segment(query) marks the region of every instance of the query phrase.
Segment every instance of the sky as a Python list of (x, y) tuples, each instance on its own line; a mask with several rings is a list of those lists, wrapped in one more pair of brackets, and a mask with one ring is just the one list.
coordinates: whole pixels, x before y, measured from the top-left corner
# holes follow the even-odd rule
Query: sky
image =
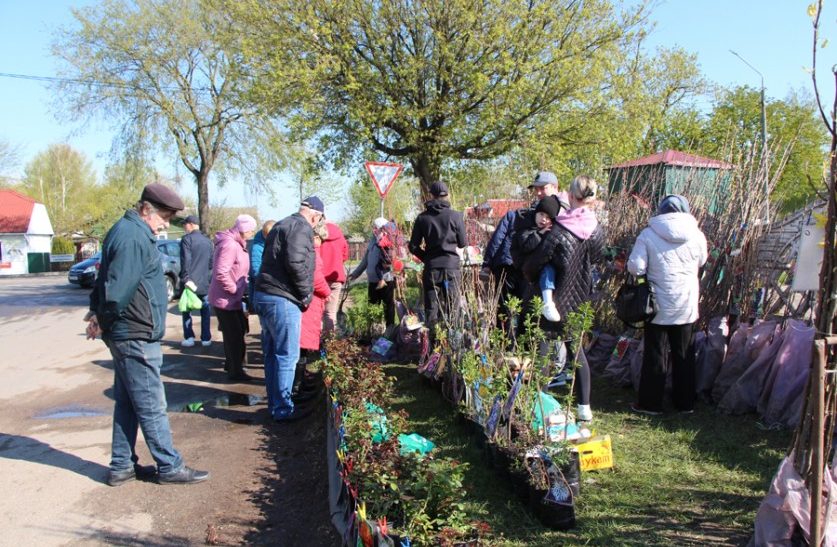
[[(726, 86), (747, 85), (758, 89), (762, 83), (758, 74), (729, 51), (734, 50), (763, 75), (767, 97), (784, 98), (792, 90), (812, 90), (810, 74), (804, 69), (811, 66), (811, 22), (805, 11), (810, 1), (802, 0), (660, 0), (651, 15), (657, 26), (647, 41), (650, 47), (679, 46), (697, 55), (699, 66), (708, 80)], [(0, 173), (5, 176), (20, 177), (27, 162), (53, 143), (67, 143), (86, 155), (100, 176), (107, 164), (113, 133), (108, 126), (94, 123), (83, 126), (58, 122), (51, 110), (50, 91), (43, 82), (0, 76), (0, 138), (19, 148), (21, 163), (11, 172)], [(51, 57), (49, 48), (55, 28), (73, 23), (69, 8), (95, 4), (93, 0), (0, 0), (0, 73), (39, 76), (57, 76), (57, 61)], [(211, 184), (210, 193), (213, 204), (221, 201), (230, 206), (257, 206), (261, 219), (281, 218), (294, 211), (298, 197), (293, 190), (281, 191), (278, 206), (245, 192), (242, 185), (232, 181), (224, 189)], [(837, 9), (827, 4), (821, 22), (821, 37), (837, 40)], [(837, 44), (820, 52), (819, 67), (827, 69), (837, 63)], [(158, 168), (165, 174), (174, 175), (177, 169), (186, 178), (185, 170), (173, 159), (158, 159)], [(326, 204), (334, 213), (331, 217), (339, 220), (346, 208), (345, 202), (331, 203)], [(824, 98), (834, 97), (834, 89), (827, 77), (820, 92)], [(182, 192), (196, 201), (195, 184), (183, 183)]]

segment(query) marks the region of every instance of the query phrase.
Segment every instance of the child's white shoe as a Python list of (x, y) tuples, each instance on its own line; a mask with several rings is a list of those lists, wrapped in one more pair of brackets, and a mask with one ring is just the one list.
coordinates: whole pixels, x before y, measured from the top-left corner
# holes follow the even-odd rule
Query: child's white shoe
[(561, 317), (559, 312), (554, 302), (550, 300), (550, 301), (544, 303), (542, 307), (542, 314), (544, 318), (550, 321), (555, 322), (560, 321)]

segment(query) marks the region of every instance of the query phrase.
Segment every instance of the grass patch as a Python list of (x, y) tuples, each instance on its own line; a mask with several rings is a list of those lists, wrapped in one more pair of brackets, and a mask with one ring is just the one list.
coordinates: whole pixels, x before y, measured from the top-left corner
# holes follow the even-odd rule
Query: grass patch
[(409, 429), (434, 441), (440, 454), (470, 464), (466, 477), (471, 509), (492, 526), (495, 535), (491, 545), (514, 546), (595, 545), (742, 545), (749, 538), (757, 508), (790, 441), (791, 431), (765, 431), (758, 428), (753, 416), (726, 416), (700, 405), (694, 415), (639, 416), (628, 411), (634, 392), (617, 388), (597, 378), (593, 382), (594, 430), (612, 436), (615, 465), (614, 470), (583, 473), (581, 497), (577, 500), (577, 528), (566, 533), (545, 529), (513, 494), (510, 484), (484, 465), (482, 454), (456, 420), (456, 413), (433, 384), (416, 374), (414, 365), (385, 364), (387, 372), (396, 377), (398, 398), (392, 402), (393, 409), (405, 408), (410, 414)]

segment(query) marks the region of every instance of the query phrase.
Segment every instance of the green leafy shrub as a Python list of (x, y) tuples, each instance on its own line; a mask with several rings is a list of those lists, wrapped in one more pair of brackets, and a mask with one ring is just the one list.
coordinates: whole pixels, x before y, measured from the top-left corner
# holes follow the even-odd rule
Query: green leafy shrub
[(70, 254), (75, 255), (76, 249), (74, 244), (71, 238), (64, 237), (60, 236), (56, 236), (52, 240), (51, 254)]

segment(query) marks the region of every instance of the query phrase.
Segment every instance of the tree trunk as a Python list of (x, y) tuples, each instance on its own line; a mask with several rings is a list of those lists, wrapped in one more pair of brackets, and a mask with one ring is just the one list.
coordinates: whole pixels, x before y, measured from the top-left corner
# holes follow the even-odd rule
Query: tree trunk
[(425, 156), (418, 156), (409, 160), (415, 174), (420, 180), (422, 199), (425, 201), (430, 199), (430, 186), (435, 182), (439, 180), (440, 170), (440, 163), (438, 159), (432, 159)]
[(204, 166), (203, 165), (196, 177), (196, 182), (198, 190), (198, 212), (201, 229), (208, 235), (210, 235), (205, 231), (209, 229), (210, 215), (208, 192), (208, 181), (210, 169)]

